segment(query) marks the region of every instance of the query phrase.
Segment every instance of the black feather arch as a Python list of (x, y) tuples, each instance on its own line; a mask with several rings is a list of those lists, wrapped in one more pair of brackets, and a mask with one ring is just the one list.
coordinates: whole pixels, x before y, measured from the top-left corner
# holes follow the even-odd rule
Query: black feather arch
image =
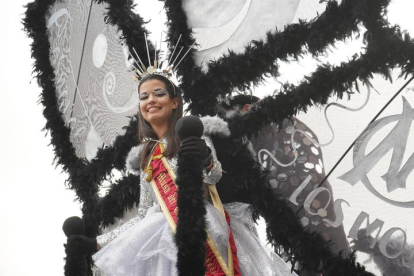
[(83, 245), (81, 241), (80, 236), (72, 236), (67, 239), (67, 244), (65, 244), (66, 262), (64, 269), (65, 269), (65, 276), (92, 276), (92, 272), (90, 268), (92, 264), (92, 259), (90, 255), (85, 252)]
[[(312, 21), (287, 25), (284, 30), (268, 33), (265, 41), (254, 41), (246, 47), (243, 54), (230, 53), (209, 64), (208, 73), (203, 73), (188, 54), (178, 68), (184, 100), (190, 104), (189, 108), (194, 115), (215, 115), (217, 97), (229, 95), (234, 88), (243, 90), (259, 83), (265, 75), (278, 76), (278, 63), (308, 53), (317, 56), (323, 54), (328, 47), (359, 32), (361, 24), (366, 29), (363, 34), (366, 50), (363, 54), (338, 66), (320, 65), (317, 70), (297, 86), (286, 84), (277, 96), (265, 98), (247, 114), (235, 117), (228, 122), (233, 136), (227, 140), (215, 138), (219, 158), (231, 182), (235, 200), (251, 203), (255, 208), (255, 215), (261, 214), (266, 220), (268, 240), (277, 248), (281, 247), (291, 262), (300, 262), (304, 270), (320, 271), (327, 275), (370, 275), (352, 259), (342, 259), (328, 252), (329, 244), (325, 243), (316, 235), (304, 233), (284, 202), (272, 197), (262, 179), (261, 172), (247, 156), (239, 143), (241, 137), (255, 135), (265, 125), (272, 122), (279, 123), (314, 105), (325, 104), (331, 96), (349, 96), (352, 89), (359, 90), (355, 82), (359, 80), (368, 85), (374, 74), (380, 74), (389, 79), (391, 69), (399, 67), (406, 78), (414, 73), (414, 40), (396, 26), (391, 26), (385, 17), (390, 0), (343, 0), (340, 5), (335, 1), (327, 1), (326, 11)], [(28, 4), (23, 24), (28, 35), (32, 40), (32, 56), (34, 60), (34, 74), (43, 90), (39, 98), (44, 107), (44, 115), (47, 120), (45, 128), (50, 134), (57, 162), (69, 176), (67, 186), (75, 191), (82, 205), (83, 218), (86, 224), (87, 237), (95, 237), (99, 232), (100, 227), (109, 225), (127, 209), (139, 202), (139, 179), (132, 175), (127, 175), (112, 185), (105, 197), (100, 198), (98, 192), (104, 180), (110, 178), (112, 170), (124, 170), (126, 155), (136, 143), (137, 121), (132, 117), (124, 135), (118, 137), (112, 146), (99, 150), (95, 159), (89, 162), (77, 157), (70, 141), (70, 129), (66, 126), (58, 109), (53, 68), (49, 59), (50, 54), (45, 15), (56, 0), (37, 0)], [(143, 19), (132, 11), (134, 5), (132, 0), (94, 0), (95, 4), (107, 4), (106, 22), (117, 26), (123, 35), (122, 39), (130, 49), (134, 48), (146, 63), (144, 36), (147, 32)], [(169, 28), (167, 41), (173, 44), (181, 33), (183, 46), (191, 46), (194, 42), (187, 24), (181, 1), (165, 0)], [(180, 246), (180, 255), (194, 247), (199, 249), (195, 255), (197, 266), (194, 271), (202, 271), (203, 252), (198, 242), (205, 240), (202, 232), (203, 220), (198, 219), (196, 231), (191, 233), (197, 241), (192, 245), (186, 243), (183, 236), (177, 235), (177, 242)], [(206, 209), (198, 208), (197, 213), (184, 215), (183, 226), (186, 219), (203, 213)], [(183, 183), (184, 194), (194, 192)], [(184, 195), (179, 204), (189, 204)], [(180, 261), (180, 273), (187, 271)], [(197, 179), (198, 174), (182, 176)], [(179, 226), (185, 234), (189, 229)]]
[[(122, 136), (118, 136), (113, 145), (106, 148), (99, 149), (96, 158), (90, 162), (81, 159), (76, 156), (75, 150), (70, 141), (70, 130), (65, 124), (59, 111), (57, 103), (53, 68), (49, 60), (50, 52), (50, 46), (47, 34), (46, 21), (46, 15), (50, 6), (54, 4), (57, 0), (39, 0), (28, 4), (26, 14), (23, 22), (24, 28), (29, 37), (33, 39), (32, 48), (32, 56), (34, 60), (34, 73), (38, 79), (38, 83), (43, 89), (40, 100), (44, 107), (44, 115), (47, 120), (45, 128), (51, 135), (51, 143), (54, 147), (57, 164), (62, 166), (63, 170), (69, 174), (67, 183), (69, 188), (73, 189), (82, 204), (82, 210), (88, 236), (93, 237), (97, 235), (101, 224), (105, 225), (121, 215), (118, 209), (107, 208), (101, 209), (106, 204), (100, 204), (98, 193), (100, 185), (111, 173), (112, 169), (124, 170), (126, 155), (132, 147), (137, 144), (136, 136), (137, 126), (136, 120), (131, 118), (130, 125), (126, 127), (126, 133)], [(98, 1), (98, 3), (108, 2), (108, 10), (107, 21), (118, 25), (124, 34), (124, 38), (144, 57), (145, 46), (137, 42), (143, 40), (143, 35), (146, 31), (143, 27), (143, 19), (132, 12), (132, 1)], [(115, 196), (116, 192), (110, 189), (108, 193), (109, 197), (118, 199), (117, 204), (122, 209), (131, 207), (131, 196), (119, 195)], [(128, 185), (130, 193), (135, 196), (134, 203), (139, 201), (139, 182), (131, 183), (131, 177), (119, 181)], [(102, 198), (103, 203), (110, 201)], [(117, 187), (112, 184), (112, 188)]]
[(178, 187), (178, 201), (177, 199), (178, 215), (177, 231), (175, 238), (178, 250), (177, 263), (177, 267), (180, 275), (205, 275), (206, 240), (207, 236), (206, 231), (206, 223), (204, 217), (207, 213), (204, 205), (203, 184), (202, 169), (201, 160), (195, 156), (191, 155), (180, 155), (179, 153), (177, 167), (177, 178), (176, 183)]
[(237, 142), (233, 139), (213, 136), (213, 140), (217, 153), (223, 169), (226, 173), (226, 183), (219, 182), (217, 186), (224, 185), (229, 185), (233, 200), (252, 204), (254, 208), (253, 216), (256, 220), (260, 214), (266, 221), (267, 228), (266, 229), (268, 242), (272, 245), (275, 251), (288, 259), (294, 268), (296, 263), (300, 263), (300, 271), (297, 273), (305, 272), (312, 273), (309, 275), (315, 275), (315, 273), (322, 273), (322, 275), (362, 275), (366, 276), (374, 274), (366, 271), (364, 267), (355, 262), (355, 258), (353, 255), (347, 258), (335, 255), (330, 249), (330, 243), (324, 240), (322, 236), (316, 233), (311, 233), (304, 230), (296, 215), (284, 200), (272, 193), (269, 184), (265, 180), (260, 165), (256, 163), (246, 145), (241, 142)]
[[(387, 23), (384, 17), (389, 0), (344, 0), (340, 5), (335, 1), (328, 1), (326, 11), (317, 18), (309, 22), (302, 22), (295, 24), (288, 24), (283, 32), (268, 33), (266, 41), (253, 41), (251, 45), (246, 46), (244, 53), (240, 54), (230, 53), (209, 64), (208, 72), (204, 74), (194, 63), (192, 59), (187, 58), (179, 65), (178, 72), (182, 78), (181, 87), (184, 93), (184, 99), (191, 100), (190, 108), (193, 114), (204, 115), (214, 115), (218, 95), (226, 96), (235, 88), (243, 90), (262, 81), (264, 75), (277, 76), (278, 72), (277, 60), (285, 61), (289, 57), (297, 57), (307, 52), (316, 55), (322, 54), (326, 48), (339, 40), (343, 40), (350, 37), (354, 33), (359, 31), (358, 23), (363, 23), (370, 33), (371, 28), (375, 28), (379, 23), (383, 25)], [(190, 31), (186, 23), (181, 1), (167, 0), (165, 3), (168, 17), (170, 21), (169, 40), (177, 39), (181, 33), (185, 45), (190, 46), (193, 42)]]

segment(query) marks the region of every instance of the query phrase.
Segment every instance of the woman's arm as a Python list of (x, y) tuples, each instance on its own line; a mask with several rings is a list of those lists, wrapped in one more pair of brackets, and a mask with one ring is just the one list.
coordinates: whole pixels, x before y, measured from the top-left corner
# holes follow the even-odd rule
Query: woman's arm
[(210, 184), (216, 184), (220, 180), (222, 176), (222, 172), (221, 163), (218, 161), (213, 143), (210, 137), (208, 136), (203, 136), (202, 138), (204, 139), (208, 147), (210, 148), (211, 152), (211, 160), (210, 164), (203, 170), (204, 179), (203, 177), (205, 183)]

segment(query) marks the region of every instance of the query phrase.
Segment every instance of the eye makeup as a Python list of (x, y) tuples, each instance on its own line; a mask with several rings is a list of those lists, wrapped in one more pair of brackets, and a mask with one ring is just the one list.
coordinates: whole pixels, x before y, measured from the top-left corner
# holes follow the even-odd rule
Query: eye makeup
[[(152, 91), (152, 92), (154, 96), (160, 98), (168, 94), (168, 91), (166, 89), (162, 88), (159, 88)], [(139, 98), (141, 101), (146, 100), (148, 99), (151, 92), (142, 92), (139, 94)]]

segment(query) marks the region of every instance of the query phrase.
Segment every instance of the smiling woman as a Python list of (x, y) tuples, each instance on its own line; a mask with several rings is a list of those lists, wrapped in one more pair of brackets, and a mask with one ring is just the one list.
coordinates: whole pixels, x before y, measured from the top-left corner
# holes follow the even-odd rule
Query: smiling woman
[[(127, 159), (127, 167), (131, 173), (140, 175), (141, 180), (140, 185), (141, 194), (139, 204), (138, 215), (123, 225), (97, 238), (98, 244), (103, 247), (93, 256), (96, 266), (106, 275), (178, 275), (178, 268), (184, 275), (254, 275), (258, 276), (273, 275), (292, 275), (290, 268), (283, 260), (274, 254), (268, 254), (259, 241), (251, 218), (253, 209), (250, 204), (235, 202), (223, 205), (217, 192), (215, 184), (220, 180), (222, 175), (221, 164), (217, 159), (214, 147), (207, 131), (202, 138), (183, 135), (181, 131), (177, 131), (182, 139), (181, 144), (174, 128), (182, 115), (183, 106), (179, 90), (168, 78), (158, 74), (150, 74), (141, 80), (139, 87), (140, 103), (138, 117), (138, 138), (141, 144), (131, 150)], [(211, 118), (203, 121), (207, 130), (220, 124), (223, 131), (227, 128), (223, 120)], [(204, 247), (201, 251), (201, 257), (197, 255), (199, 249), (187, 247), (181, 243), (183, 237)], [(185, 264), (180, 264), (180, 257), (186, 254), (182, 248), (190, 251), (196, 263), (188, 263), (188, 256)], [(183, 222), (190, 217), (203, 225), (196, 224), (194, 228)], [(178, 123), (189, 130), (188, 120), (201, 122), (199, 118), (193, 117), (187, 118), (187, 127), (183, 120)], [(185, 185), (199, 192), (188, 196)], [(191, 202), (196, 202), (194, 208), (181, 203), (187, 199)], [(190, 173), (194, 176), (190, 181), (185, 181)], [(201, 232), (201, 236), (194, 235)]]
[[(154, 200), (151, 185), (148, 193), (143, 187), (140, 192), (138, 182), (140, 177), (128, 175), (124, 176), (120, 181), (114, 179), (107, 196), (100, 200), (98, 194), (99, 187), (106, 186), (102, 181), (116, 169), (126, 174), (124, 170), (126, 156), (135, 142), (137, 122), (132, 120), (129, 128), (125, 128), (131, 117), (138, 112), (138, 96), (136, 92), (138, 84), (131, 80), (128, 68), (131, 64), (128, 58), (134, 47), (147, 65), (143, 34), (147, 32), (153, 32), (158, 38), (160, 32), (149, 28), (149, 24), (144, 24), (145, 20), (153, 22), (159, 17), (159, 9), (155, 3), (165, 5), (168, 17), (169, 30), (166, 38), (170, 46), (177, 45), (178, 36), (183, 36), (179, 45), (186, 47), (194, 43), (189, 29), (220, 27), (232, 21), (238, 14), (244, 16), (242, 24), (230, 36), (229, 41), (231, 45), (220, 45), (211, 50), (218, 50), (214, 55), (206, 52), (190, 52), (191, 58), (186, 58), (178, 68), (182, 82), (181, 88), (183, 93), (183, 97), (190, 105), (192, 114), (213, 114), (217, 96), (226, 96), (236, 88), (241, 89), (248, 89), (258, 84), (266, 74), (273, 76), (283, 73), (282, 66), (284, 61), (301, 55), (302, 51), (308, 52), (311, 58), (318, 58), (329, 50), (331, 46), (336, 47), (341, 39), (349, 39), (356, 33), (367, 40), (361, 56), (348, 55), (343, 64), (332, 65), (332, 59), (328, 59), (326, 63), (317, 62), (320, 66), (315, 65), (315, 73), (310, 72), (306, 79), (298, 85), (287, 85), (280, 89), (277, 83), (277, 92), (283, 92), (276, 96), (266, 98), (252, 113), (233, 121), (232, 138), (240, 139), (245, 133), (250, 134), (258, 130), (267, 122), (275, 122), (282, 119), (290, 114), (295, 114), (302, 110), (308, 110), (307, 118), (314, 123), (311, 129), (318, 130), (324, 127), (323, 121), (317, 120), (309, 116), (312, 111), (310, 107), (314, 105), (315, 114), (318, 110), (320, 104), (324, 104), (333, 95), (347, 95), (347, 91), (351, 92), (354, 80), (360, 78), (366, 83), (372, 82), (377, 89), (393, 91), (396, 87), (385, 89), (383, 85), (368, 77), (378, 73), (387, 75), (388, 69), (400, 67), (405, 74), (412, 77), (413, 51), (414, 40), (392, 27), (394, 23), (400, 24), (406, 19), (409, 25), (413, 22), (408, 14), (410, 10), (412, 0), (391, 1), (387, 0), (343, 0), (341, 4), (337, 6), (336, 1), (321, 1), (328, 6), (327, 12), (322, 13), (314, 20), (302, 21), (297, 24), (290, 24), (283, 32), (283, 25), (297, 19), (304, 19), (300, 10), (305, 11), (305, 4), (310, 3), (319, 4), (319, 0), (294, 0), (290, 1), (274, 0), (235, 0), (223, 1), (215, 0), (204, 2), (201, 6), (199, 1), (192, 0), (182, 1), (145, 1), (145, 4), (139, 4), (135, 14), (131, 12), (132, 4), (140, 1), (74, 1), (36, 0), (33, 5), (29, 5), (25, 27), (33, 41), (33, 57), (35, 57), (35, 74), (42, 89), (41, 102), (46, 106), (43, 114), (47, 117), (46, 129), (51, 135), (51, 141), (54, 146), (57, 163), (69, 174), (68, 186), (76, 192), (76, 197), (81, 204), (82, 211), (90, 237), (95, 237), (98, 233), (100, 227), (110, 224), (120, 217), (124, 209), (129, 208), (138, 201), (139, 195), (150, 195), (149, 199)], [(9, 225), (13, 225), (13, 232), (18, 234), (16, 239), (6, 242), (6, 246), (2, 246), (7, 251), (5, 262), (15, 264), (10, 275), (17, 275), (16, 269), (24, 269), (21, 265), (22, 254), (26, 254), (25, 263), (31, 271), (20, 274), (41, 274), (53, 275), (62, 273), (51, 271), (49, 265), (35, 269), (43, 261), (36, 260), (36, 256), (42, 256), (36, 249), (44, 248), (45, 239), (33, 239), (22, 242), (25, 237), (41, 236), (46, 238), (57, 248), (48, 248), (47, 252), (62, 252), (62, 241), (53, 240), (53, 235), (60, 226), (48, 224), (42, 230), (55, 229), (49, 233), (38, 233), (38, 235), (28, 235), (24, 232), (28, 225), (36, 225), (36, 221), (29, 221), (33, 214), (48, 214), (44, 219), (48, 221), (62, 221), (68, 214), (59, 214), (55, 217), (49, 212), (57, 206), (62, 206), (63, 200), (58, 199), (58, 193), (52, 192), (55, 202), (50, 202), (51, 197), (45, 196), (45, 188), (49, 193), (58, 186), (47, 188), (47, 183), (61, 183), (63, 188), (64, 179), (54, 179), (48, 181), (44, 173), (40, 174), (36, 167), (44, 156), (44, 152), (38, 153), (39, 158), (30, 160), (34, 155), (32, 150), (42, 148), (35, 145), (33, 138), (28, 144), (26, 140), (16, 139), (15, 134), (26, 138), (28, 133), (37, 133), (41, 127), (37, 126), (33, 132), (25, 127), (20, 127), (16, 130), (8, 132), (14, 135), (3, 135), (3, 139), (13, 138), (1, 144), (8, 145), (7, 150), (12, 149), (11, 155), (3, 156), (6, 164), (3, 182), (16, 184), (16, 180), (21, 183), (30, 183), (22, 194), (21, 185), (15, 185), (1, 194), (6, 197), (17, 195), (14, 200), (6, 199), (13, 208), (0, 208), (4, 210), (15, 210), (16, 205), (27, 206), (39, 206), (39, 201), (48, 202), (43, 210), (35, 209), (28, 211), (26, 207), (21, 213), (14, 214), (13, 220), (6, 218), (3, 237), (10, 238), (10, 229)], [(320, 250), (325, 245), (314, 241), (321, 241), (310, 235), (306, 235), (298, 230), (297, 223), (292, 226), (293, 217), (284, 212), (281, 203), (275, 200), (277, 196), (266, 190), (259, 190), (252, 176), (247, 171), (246, 158), (240, 152), (239, 144), (229, 138), (221, 145), (215, 142), (215, 147), (223, 168), (231, 178), (232, 182), (237, 184), (236, 188), (246, 188), (239, 197), (250, 203), (254, 203), (255, 212), (259, 213), (265, 217), (266, 221), (268, 242), (273, 245), (276, 251), (281, 244), (288, 259), (300, 262), (303, 270), (309, 269), (320, 270), (325, 275), (340, 275), (331, 271), (333, 258), (329, 254), (327, 262), (323, 257), (327, 255), (326, 251)], [(349, 201), (350, 208), (344, 207), (344, 227), (347, 227), (346, 232), (354, 225), (363, 225), (355, 222), (358, 214), (364, 215), (369, 213), (372, 223), (385, 222), (383, 230), (381, 234), (385, 233), (383, 237), (378, 237), (377, 244), (384, 245), (383, 241), (388, 241), (387, 230), (399, 227), (403, 229), (407, 228), (407, 243), (413, 243), (411, 239), (413, 228), (408, 218), (412, 215), (412, 208), (403, 210), (394, 206), (388, 206), (373, 197), (365, 191), (365, 186), (359, 183), (352, 185), (334, 180), (336, 176), (332, 174), (330, 180), (335, 188), (335, 197)], [(174, 99), (174, 95), (164, 95), (160, 89), (168, 89), (168, 83), (163, 83), (167, 86), (163, 88), (157, 86), (143, 90), (142, 101), (148, 95), (147, 102), (148, 108), (144, 108), (144, 112), (148, 113), (147, 120), (143, 117), (143, 112), (139, 110), (143, 123), (153, 132), (141, 138), (160, 140), (164, 131), (154, 131), (159, 122), (166, 122), (157, 117), (167, 110), (159, 103), (165, 98), (169, 101)], [(357, 130), (366, 127), (361, 124), (364, 118), (373, 118), (368, 112), (352, 117), (348, 114), (344, 115), (346, 122), (340, 121), (338, 128), (344, 133), (336, 136), (346, 140), (338, 140), (338, 144), (347, 146), (351, 128)], [(284, 175), (279, 167), (275, 166), (272, 171), (275, 179), (270, 183), (282, 188), (288, 185), (300, 187), (302, 179), (295, 178), (291, 183), (285, 180), (295, 172), (290, 170)], [(309, 207), (311, 200), (303, 200), (315, 216), (302, 222), (318, 224), (324, 222), (324, 202), (316, 198)], [(140, 175), (149, 175), (150, 170), (144, 171), (147, 167), (147, 161), (141, 166), (139, 152), (136, 148), (135, 155), (131, 151), (129, 161), (138, 161), (129, 163), (132, 172), (139, 171)], [(2, 93), (8, 97), (19, 95), (16, 91), (28, 91), (27, 87), (19, 87), (20, 83), (30, 82), (17, 79), (9, 83), (13, 89), (14, 93)], [(332, 164), (337, 161), (335, 155), (343, 152), (342, 147), (332, 148), (324, 150), (325, 160), (332, 160)], [(29, 108), (19, 106), (11, 109), (7, 114), (25, 115), (35, 113), (40, 115), (40, 110), (29, 111)], [(271, 146), (283, 154), (289, 155), (289, 139), (279, 144), (272, 142)], [(20, 122), (15, 118), (6, 121), (14, 126), (34, 126), (30, 122), (32, 115)], [(30, 166), (24, 169), (30, 177), (23, 180), (21, 156), (27, 156), (26, 161)], [(71, 16), (60, 17), (58, 22), (53, 21), (52, 14), (61, 15), (66, 14), (59, 8), (75, 6), (67, 9)], [(399, 188), (388, 196), (395, 196), (395, 192), (399, 192), (405, 196), (409, 196), (412, 185), (407, 184), (407, 189)], [(152, 147), (158, 142), (149, 140), (142, 144), (141, 149), (147, 145), (149, 152), (144, 155), (149, 158)], [(157, 223), (153, 228), (147, 227), (145, 232), (152, 232), (150, 236), (158, 237), (154, 231), (163, 228), (167, 232), (168, 227), (158, 227)], [(21, 96), (13, 100), (5, 99), (5, 103), (15, 102), (20, 104), (29, 98)], [(209, 67), (207, 74), (200, 74), (201, 70), (192, 63), (200, 64), (204, 61), (203, 66)], [(61, 270), (62, 255), (57, 260), (49, 259), (49, 264), (55, 264)], [(206, 147), (201, 146), (200, 156), (195, 161), (204, 161)], [(119, 246), (120, 250), (127, 248), (131, 244), (138, 246), (132, 239), (125, 239), (127, 246)], [(137, 230), (136, 235), (124, 235), (139, 238), (141, 242), (147, 237)], [(28, 53), (29, 49), (22, 49), (18, 51), (11, 47), (6, 52)], [(98, 151), (85, 151), (85, 144), (88, 149), (101, 147), (104, 143), (106, 147)], [(172, 140), (166, 134), (167, 150), (172, 148)], [(407, 262), (412, 254), (402, 255), (399, 261)], [(7, 74), (0, 74), (0, 78), (6, 76), (13, 67), (4, 64)], [(18, 159), (12, 169), (8, 167), (12, 157)], [(403, 5), (400, 11), (393, 13), (392, 6)], [(8, 40), (18, 46), (25, 45), (13, 38)], [(401, 115), (401, 110), (389, 112), (388, 116)], [(154, 214), (161, 215), (156, 209), (148, 209), (155, 212), (147, 212), (147, 217)], [(303, 74), (292, 70), (287, 76), (297, 76)], [(238, 212), (241, 218), (251, 218), (250, 214)], [(20, 21), (19, 12), (12, 15), (15, 22)], [(349, 93), (356, 105), (357, 93)], [(73, 207), (72, 197), (70, 193), (67, 205)], [(376, 101), (370, 101), (374, 109), (380, 106)], [(348, 159), (341, 164), (353, 164), (349, 154)], [(309, 185), (304, 190), (311, 191), (317, 186)], [(391, 2), (389, 13), (382, 11)], [(407, 99), (412, 105), (412, 94), (408, 93)], [(194, 140), (190, 143), (202, 144), (204, 140)], [(73, 103), (78, 104), (86, 101), (86, 106), (78, 105), (75, 109)], [(8, 258), (13, 255), (17, 261), (11, 263)], [(119, 41), (119, 36), (125, 39), (123, 47)], [(384, 181), (379, 173), (378, 186)], [(126, 129), (126, 136), (117, 136), (123, 133), (120, 129)], [(151, 16), (142, 20), (138, 14)], [(24, 222), (16, 232), (15, 227), (20, 222)], [(79, 59), (88, 62), (80, 67)], [(271, 94), (273, 90), (268, 85), (265, 89)], [(288, 20), (280, 25), (278, 21), (283, 18)], [(253, 36), (247, 35), (243, 31), (252, 31)], [(113, 70), (116, 62), (119, 66), (120, 70)], [(247, 14), (241, 13), (249, 5)], [(24, 64), (16, 59), (13, 64)], [(149, 48), (152, 53), (155, 48), (149, 44)], [(305, 62), (302, 66), (309, 68), (309, 63)], [(156, 177), (156, 169), (154, 165), (152, 172)], [(329, 168), (330, 162), (326, 161), (325, 168)], [(386, 24), (388, 14), (391, 25)], [(10, 11), (7, 7), (8, 1), (3, 11)], [(147, 182), (141, 180), (141, 185), (145, 186)], [(6, 89), (9, 78), (5, 77)], [(147, 5), (149, 13), (142, 8)], [(334, 52), (335, 55), (343, 52), (339, 50)], [(13, 54), (5, 58), (14, 59)], [(90, 162), (85, 162), (84, 157), (89, 158)], [(46, 165), (50, 171), (50, 160)], [(237, 219), (232, 219), (231, 223), (237, 223)], [(255, 267), (262, 266), (254, 261)], [(20, 141), (18, 145), (12, 146), (16, 141)], [(161, 176), (158, 183), (164, 183)], [(72, 47), (72, 42), (80, 47)], [(173, 109), (171, 115), (178, 114)], [(306, 199), (306, 195), (304, 191), (301, 195)], [(15, 204), (23, 201), (28, 204)], [(9, 270), (1, 271), (7, 275)], [(355, 263), (351, 260), (348, 267)], [(403, 29), (407, 29), (405, 25), (400, 25)], [(250, 44), (253, 39), (259, 41)], [(72, 215), (77, 211), (72, 211), (68, 213)], [(236, 243), (240, 236), (236, 234)], [(255, 273), (244, 273), (248, 275), (255, 275)], [(7, 23), (0, 25), (5, 26), (11, 26)], [(410, 157), (411, 151), (405, 154)], [(24, 110), (24, 112), (16, 112), (16, 110)], [(34, 181), (40, 185), (32, 185)], [(19, 33), (16, 28), (14, 35)], [(280, 30), (275, 32), (275, 26)], [(12, 74), (17, 77), (22, 74)], [(384, 251), (382, 246), (378, 251)], [(189, 265), (196, 266), (191, 261)], [(110, 26), (107, 21), (115, 25)], [(22, 72), (26, 76), (31, 74)], [(325, 137), (321, 133), (318, 137)], [(103, 250), (97, 254), (104, 254)], [(46, 266), (49, 272), (45, 273)], [(10, 32), (8, 28), (4, 33)], [(302, 204), (298, 199), (296, 203)], [(249, 250), (253, 255), (255, 251)], [(71, 46), (69, 51), (66, 46)], [(100, 106), (94, 105), (101, 102)], [(229, 184), (230, 180), (223, 183)], [(267, 35), (267, 31), (273, 31)], [(157, 52), (169, 52), (167, 50)], [(32, 100), (32, 106), (36, 100)], [(18, 133), (24, 129), (24, 133)], [(160, 161), (151, 160), (155, 163)], [(57, 68), (52, 67), (59, 64)], [(216, 166), (220, 163), (214, 162)], [(178, 250), (178, 254), (183, 251)], [(343, 259), (334, 259), (339, 261)]]
[(157, 135), (158, 139), (161, 139), (166, 133), (168, 129), (169, 119), (178, 107), (178, 97), (169, 94), (167, 90), (166, 84), (162, 81), (154, 78), (146, 81), (141, 84), (139, 89), (140, 109), (140, 117), (150, 124), (152, 128)]
[(154, 143), (147, 140), (150, 139), (157, 141), (164, 137), (169, 143), (169, 147), (166, 148), (164, 154), (166, 157), (171, 158), (175, 156), (180, 145), (180, 142), (174, 131), (174, 127), (178, 120), (182, 117), (183, 111), (183, 105), (180, 94), (176, 92), (178, 89), (170, 80), (160, 75), (155, 74), (151, 74), (141, 81), (138, 87), (140, 102), (138, 116), (138, 140), (141, 142), (147, 142), (141, 154), (141, 166), (143, 170), (150, 157), (149, 155)]

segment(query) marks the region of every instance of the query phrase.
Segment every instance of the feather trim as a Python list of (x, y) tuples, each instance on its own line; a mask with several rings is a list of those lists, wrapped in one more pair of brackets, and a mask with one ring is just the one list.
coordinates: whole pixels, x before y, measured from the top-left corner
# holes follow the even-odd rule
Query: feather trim
[(133, 147), (129, 153), (126, 159), (126, 169), (132, 173), (136, 175), (139, 175), (140, 173), (140, 165), (139, 167), (140, 161), (140, 153), (142, 149), (142, 146), (135, 146), (137, 147)]
[(213, 116), (206, 116), (200, 118), (204, 126), (204, 134), (205, 136), (209, 136), (216, 135), (220, 137), (227, 137), (231, 135), (227, 122), (217, 116), (211, 117)]

